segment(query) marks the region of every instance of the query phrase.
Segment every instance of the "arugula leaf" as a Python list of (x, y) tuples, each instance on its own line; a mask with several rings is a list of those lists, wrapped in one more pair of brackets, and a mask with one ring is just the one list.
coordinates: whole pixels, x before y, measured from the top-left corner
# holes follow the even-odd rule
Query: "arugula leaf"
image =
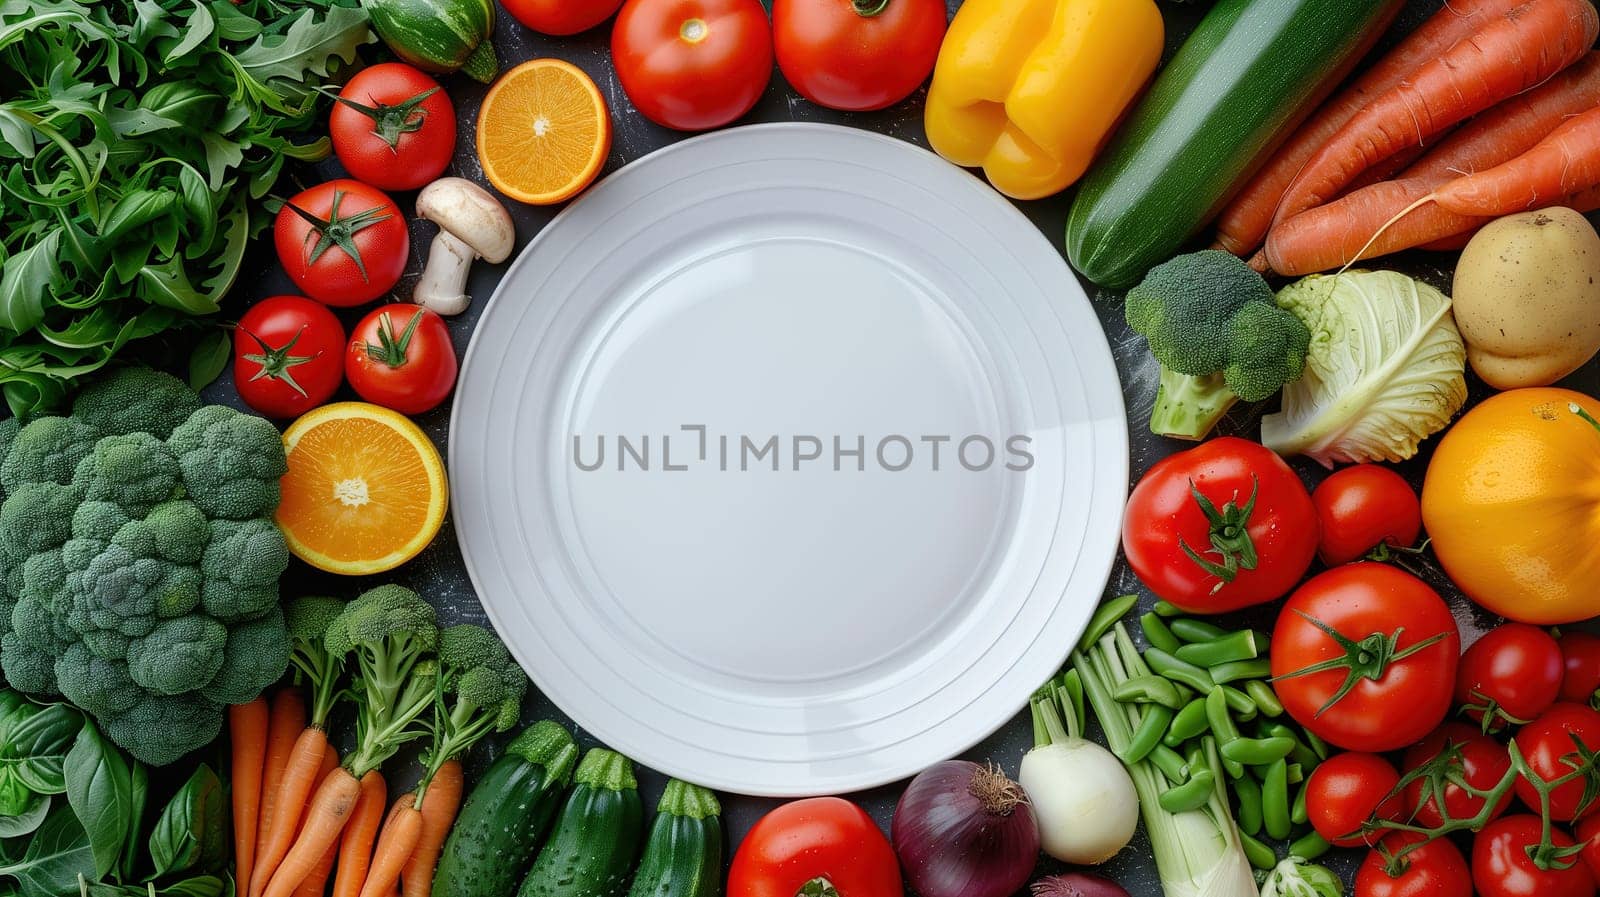
[(368, 26), (367, 14), (359, 8), (333, 6), (319, 22), (314, 9), (300, 10), (282, 36), (264, 37), (255, 44), (235, 55), (243, 70), (263, 85), (274, 79), (285, 79), (296, 82), (303, 81), (307, 72), (320, 76), (328, 76), (331, 61), (354, 62), (358, 48), (377, 39)]
[(20, 332), (30, 330), (44, 320), (44, 308), (47, 295), (54, 292), (63, 283), (63, 276), (57, 260), (62, 231), (55, 229), (29, 247), (22, 249), (9, 257), (0, 268), (0, 327)]

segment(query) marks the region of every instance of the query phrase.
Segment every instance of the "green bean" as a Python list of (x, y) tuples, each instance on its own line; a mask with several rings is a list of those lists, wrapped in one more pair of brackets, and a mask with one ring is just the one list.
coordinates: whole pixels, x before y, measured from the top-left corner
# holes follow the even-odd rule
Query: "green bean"
[(1313, 732), (1308, 729), (1302, 729), (1304, 741), (1320, 760), (1324, 760), (1328, 758), (1330, 750), (1327, 744)]
[(1213, 667), (1221, 664), (1256, 659), (1259, 655), (1253, 631), (1243, 630), (1224, 635), (1211, 640), (1186, 644), (1174, 653), (1178, 658), (1202, 667)]
[(1244, 680), (1261, 680), (1270, 676), (1270, 661), (1266, 658), (1255, 658), (1250, 660), (1230, 661), (1210, 666), (1209, 671), (1214, 682), (1219, 684)]
[(1222, 687), (1218, 686), (1211, 690), (1206, 699), (1206, 714), (1213, 734), (1217, 740), (1219, 751), (1223, 751), (1222, 763), (1230, 778), (1237, 779), (1244, 774), (1243, 764), (1228, 758), (1225, 753), (1226, 745), (1240, 737), (1237, 727), (1229, 714)]
[(1169, 680), (1152, 674), (1128, 679), (1118, 684), (1113, 691), (1114, 700), (1124, 703), (1157, 704), (1176, 711), (1184, 706), (1184, 702), (1175, 684)]
[(1209, 722), (1206, 716), (1205, 699), (1196, 697), (1178, 710), (1167, 736), (1176, 738), (1180, 744), (1184, 741), (1205, 733), (1209, 727)]
[(1263, 828), (1268, 837), (1278, 840), (1287, 838), (1291, 830), (1289, 798), (1287, 792), (1287, 766), (1284, 760), (1279, 759), (1268, 767), (1262, 783), (1262, 800)]
[(1161, 743), (1161, 739), (1172, 721), (1173, 713), (1170, 709), (1158, 704), (1145, 705), (1144, 714), (1125, 750), (1116, 754), (1127, 765), (1135, 764), (1142, 760)]
[(1315, 831), (1311, 831), (1290, 844), (1288, 850), (1289, 855), (1309, 860), (1317, 860), (1330, 850), (1332, 845)]
[(1284, 708), (1271, 687), (1268, 683), (1259, 679), (1252, 679), (1244, 684), (1244, 690), (1263, 716), (1275, 718), (1283, 714)]
[(1273, 850), (1254, 837), (1241, 832), (1240, 835), (1242, 847), (1247, 859), (1254, 868), (1266, 871), (1270, 871), (1277, 863), (1277, 858)]
[(1176, 636), (1181, 640), (1187, 643), (1209, 642), (1229, 635), (1229, 631), (1210, 623), (1190, 617), (1181, 617), (1170, 620), (1168, 625)]
[(1176, 782), (1182, 781), (1188, 777), (1189, 767), (1187, 761), (1173, 749), (1165, 745), (1158, 745), (1148, 754), (1146, 759), (1153, 765), (1160, 769), (1169, 781)]
[(1209, 693), (1215, 684), (1206, 671), (1157, 648), (1150, 648), (1143, 655), (1144, 659), (1154, 672), (1174, 681), (1190, 687), (1203, 694)]
[(1140, 625), (1150, 646), (1169, 653), (1176, 651), (1182, 644), (1171, 632), (1161, 617), (1156, 612), (1148, 612), (1140, 617)]
[(1241, 831), (1252, 836), (1259, 835), (1262, 825), (1262, 808), (1260, 784), (1251, 776), (1243, 776), (1233, 782), (1233, 791), (1237, 802), (1236, 818)]
[(1080, 645), (1091, 646), (1135, 606), (1138, 600), (1138, 595), (1125, 595), (1110, 600), (1100, 605), (1092, 616), (1083, 636), (1080, 641)]
[(1291, 762), (1287, 764), (1286, 781), (1288, 785), (1297, 785), (1301, 783), (1305, 780), (1304, 768), (1300, 764)]
[(1254, 718), (1256, 711), (1255, 703), (1243, 692), (1230, 686), (1219, 684), (1230, 711), (1239, 716), (1246, 718)]
[(1215, 788), (1215, 776), (1209, 769), (1202, 768), (1195, 771), (1187, 783), (1167, 789), (1159, 795), (1158, 802), (1163, 809), (1171, 813), (1179, 813), (1197, 809), (1207, 804)]
[(1297, 790), (1295, 799), (1291, 807), (1291, 822), (1296, 825), (1302, 825), (1307, 824), (1309, 820), (1307, 803), (1309, 787), (1309, 781), (1304, 781)]
[(1289, 757), (1290, 762), (1301, 765), (1303, 769), (1314, 769), (1322, 760), (1300, 739), (1301, 730), (1282, 723), (1272, 723), (1262, 727), (1262, 735), (1270, 737), (1285, 737), (1294, 739), (1296, 745)]
[(1239, 737), (1219, 746), (1223, 758), (1234, 760), (1248, 766), (1266, 766), (1282, 760), (1292, 751), (1294, 744), (1293, 740), (1285, 738), (1249, 738)]
[(1154, 606), (1153, 611), (1160, 616), (1166, 618), (1176, 617), (1182, 615), (1185, 611), (1164, 600), (1158, 600)]

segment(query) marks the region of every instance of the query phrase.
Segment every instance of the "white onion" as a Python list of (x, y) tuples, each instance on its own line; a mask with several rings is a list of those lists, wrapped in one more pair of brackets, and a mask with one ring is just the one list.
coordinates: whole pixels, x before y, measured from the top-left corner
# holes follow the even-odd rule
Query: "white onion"
[(1129, 844), (1139, 820), (1139, 799), (1124, 765), (1107, 749), (1081, 738), (1070, 738), (1033, 748), (1023, 758), (1018, 779), (1029, 798), (1038, 825), (1043, 851), (1061, 861), (1083, 865), (1103, 863)]

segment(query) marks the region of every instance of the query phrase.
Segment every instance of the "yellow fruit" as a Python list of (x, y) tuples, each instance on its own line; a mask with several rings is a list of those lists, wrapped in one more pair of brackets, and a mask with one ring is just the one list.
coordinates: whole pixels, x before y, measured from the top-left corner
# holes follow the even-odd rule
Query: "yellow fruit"
[(430, 440), (414, 423), (393, 410), (361, 402), (342, 402), (316, 408), (295, 421), (284, 434), (289, 470), (282, 480), (282, 499), (275, 517), (292, 553), (314, 567), (337, 574), (362, 575), (389, 571), (414, 557), (432, 541), (442, 524), (448, 502), (448, 484), (442, 460)]
[(558, 59), (535, 59), (509, 70), (491, 86), (480, 107), (477, 128), (477, 153), (486, 178), (504, 195), (535, 206), (559, 203), (574, 196), (594, 180), (604, 163), (611, 144), (611, 127), (606, 103), (593, 81), (577, 67)]

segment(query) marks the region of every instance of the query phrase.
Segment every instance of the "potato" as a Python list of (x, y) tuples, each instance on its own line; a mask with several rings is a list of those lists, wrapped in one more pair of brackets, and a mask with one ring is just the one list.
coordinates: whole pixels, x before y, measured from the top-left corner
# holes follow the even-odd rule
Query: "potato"
[(1600, 350), (1600, 237), (1582, 214), (1568, 208), (1556, 207), (1507, 216), (1490, 223), (1472, 238), (1460, 257), (1453, 285), (1454, 312), (1472, 368), (1485, 382), (1498, 389), (1550, 385), (1579, 368)]

